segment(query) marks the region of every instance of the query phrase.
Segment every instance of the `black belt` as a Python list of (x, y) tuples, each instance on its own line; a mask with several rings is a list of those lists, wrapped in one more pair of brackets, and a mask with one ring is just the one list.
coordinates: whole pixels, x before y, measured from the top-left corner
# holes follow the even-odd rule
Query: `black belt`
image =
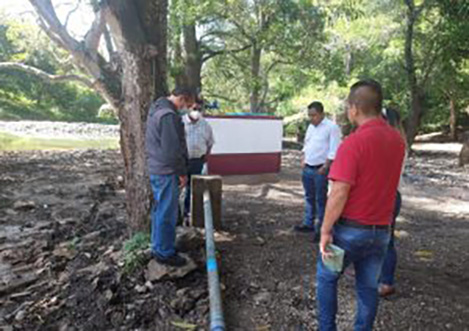
[(306, 167), (313, 169), (318, 169), (324, 166), (323, 165), (323, 164), (312, 166), (308, 164), (306, 164)]
[(341, 217), (337, 223), (339, 225), (341, 225), (349, 227), (365, 229), (372, 230), (390, 230), (390, 225), (373, 225), (363, 224), (351, 219)]

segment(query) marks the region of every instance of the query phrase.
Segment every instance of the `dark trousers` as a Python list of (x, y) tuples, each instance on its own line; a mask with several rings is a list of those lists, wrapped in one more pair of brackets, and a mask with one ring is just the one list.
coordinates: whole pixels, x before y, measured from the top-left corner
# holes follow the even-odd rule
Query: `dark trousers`
[(381, 272), (380, 283), (383, 284), (392, 286), (394, 283), (394, 276), (397, 263), (397, 255), (395, 247), (394, 232), (396, 220), (400, 212), (402, 201), (400, 192), (398, 191), (396, 196), (396, 200), (394, 210), (393, 220), (390, 241)]
[(202, 172), (204, 161), (201, 157), (196, 159), (189, 159), (188, 176), (188, 181), (186, 186), (184, 202), (184, 216), (188, 216), (190, 212), (191, 187), (191, 179), (192, 175), (200, 175)]
[[(302, 175), (302, 181), (305, 193), (305, 204), (303, 224), (306, 226), (313, 228), (314, 227), (316, 232), (319, 233), (321, 228), (325, 212), (327, 197), (328, 184), (327, 175), (318, 174), (319, 167), (315, 167), (305, 166)], [(317, 217), (317, 223), (314, 222)]]

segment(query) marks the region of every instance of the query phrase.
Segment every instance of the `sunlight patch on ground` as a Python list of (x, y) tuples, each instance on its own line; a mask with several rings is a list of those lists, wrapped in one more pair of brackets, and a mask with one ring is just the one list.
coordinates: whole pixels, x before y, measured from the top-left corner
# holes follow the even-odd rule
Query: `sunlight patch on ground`
[(457, 143), (417, 143), (412, 146), (412, 150), (418, 151), (439, 152), (455, 153), (459, 153), (461, 151), (462, 145), (463, 144)]
[(439, 199), (436, 197), (423, 196), (408, 195), (404, 195), (404, 201), (405, 205), (414, 207), (422, 210), (436, 212), (442, 214), (450, 214), (456, 216), (469, 216), (469, 202), (464, 201), (451, 198), (452, 197), (446, 197), (443, 199)]

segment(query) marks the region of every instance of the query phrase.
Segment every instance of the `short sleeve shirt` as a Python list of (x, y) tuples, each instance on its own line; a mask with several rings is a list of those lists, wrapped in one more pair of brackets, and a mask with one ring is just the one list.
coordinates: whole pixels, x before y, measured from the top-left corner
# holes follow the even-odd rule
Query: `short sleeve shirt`
[(405, 152), (405, 144), (398, 131), (390, 126), (383, 119), (373, 119), (358, 128), (356, 132), (347, 137), (339, 148), (334, 162), (330, 170), (329, 179), (336, 181), (345, 182), (351, 185), (349, 196), (341, 216), (363, 224), (376, 225), (386, 225), (391, 223), (393, 210)]
[(200, 158), (206, 154), (209, 148), (213, 146), (215, 142), (213, 133), (212, 129), (210, 125), (204, 118), (200, 118), (197, 122), (192, 122), (187, 114), (183, 118), (184, 125), (189, 158), (190, 159)]

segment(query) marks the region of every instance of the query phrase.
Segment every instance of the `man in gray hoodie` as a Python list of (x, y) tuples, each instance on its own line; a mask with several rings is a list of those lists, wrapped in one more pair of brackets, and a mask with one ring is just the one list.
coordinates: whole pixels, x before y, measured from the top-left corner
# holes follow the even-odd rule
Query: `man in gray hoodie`
[(151, 247), (154, 258), (160, 263), (175, 266), (183, 266), (187, 261), (177, 254), (175, 248), (176, 226), (178, 214), (178, 207), (179, 191), (187, 182), (188, 155), (185, 138), (184, 127), (178, 111), (192, 108), (196, 98), (195, 91), (183, 88), (176, 88), (169, 97), (160, 98), (151, 105), (147, 119), (146, 140), (146, 148), (150, 179), (155, 201), (152, 212), (152, 222)]

